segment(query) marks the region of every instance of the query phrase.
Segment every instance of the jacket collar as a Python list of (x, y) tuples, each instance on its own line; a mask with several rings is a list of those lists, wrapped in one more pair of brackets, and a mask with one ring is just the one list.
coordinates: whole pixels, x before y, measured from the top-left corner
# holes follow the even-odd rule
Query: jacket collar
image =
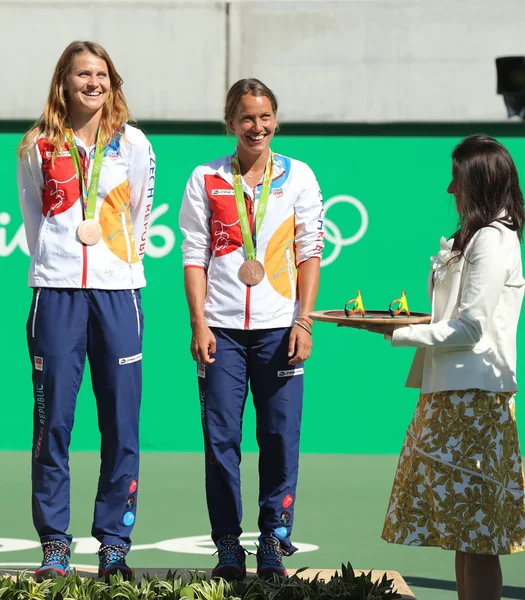
[[(231, 162), (232, 163), (233, 154), (226, 157), (221, 163), (216, 170), (216, 173), (223, 179), (233, 186), (233, 178)], [(278, 179), (285, 171), (284, 167), (282, 163), (280, 155), (274, 153), (274, 157), (273, 174), (272, 181)]]

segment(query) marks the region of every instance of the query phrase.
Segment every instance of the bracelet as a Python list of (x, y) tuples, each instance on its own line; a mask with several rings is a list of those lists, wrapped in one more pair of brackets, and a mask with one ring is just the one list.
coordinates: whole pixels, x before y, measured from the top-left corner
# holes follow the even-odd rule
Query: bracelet
[(297, 320), (302, 320), (306, 322), (309, 327), (312, 327), (313, 323), (313, 320), (309, 317), (306, 315), (299, 315), (297, 318)]
[(294, 323), (299, 326), (305, 330), (311, 335), (312, 335), (312, 330), (306, 325), (297, 320), (296, 319)]

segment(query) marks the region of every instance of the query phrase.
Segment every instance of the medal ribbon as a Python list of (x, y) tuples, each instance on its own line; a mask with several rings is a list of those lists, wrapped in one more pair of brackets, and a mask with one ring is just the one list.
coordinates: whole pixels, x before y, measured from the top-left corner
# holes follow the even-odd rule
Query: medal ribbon
[(86, 177), (84, 178), (79, 152), (77, 148), (73, 131), (71, 126), (66, 128), (65, 135), (68, 148), (76, 170), (77, 176), (81, 183), (84, 209), (84, 215), (85, 219), (94, 219), (100, 176), (102, 168), (102, 163), (104, 155), (104, 141), (101, 136), (100, 127), (97, 136), (96, 147), (94, 161), (89, 190), (86, 189), (87, 169), (85, 173)]
[[(232, 169), (235, 199), (237, 208), (243, 241), (245, 248), (247, 260), (255, 260), (256, 254), (246, 206), (238, 157), (236, 152), (232, 159)], [(257, 239), (266, 210), (270, 193), (270, 189), (272, 178), (274, 156), (272, 152), (265, 171), (257, 209), (255, 216), (256, 229), (255, 236)]]

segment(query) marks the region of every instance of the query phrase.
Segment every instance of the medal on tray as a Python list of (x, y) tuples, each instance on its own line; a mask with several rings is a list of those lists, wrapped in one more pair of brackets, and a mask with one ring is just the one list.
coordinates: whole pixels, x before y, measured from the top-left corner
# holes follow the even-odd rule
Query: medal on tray
[(69, 126), (66, 130), (66, 140), (70, 154), (76, 170), (77, 176), (81, 184), (83, 213), (84, 219), (77, 229), (77, 236), (82, 243), (88, 246), (96, 245), (102, 237), (102, 229), (98, 221), (94, 220), (98, 190), (104, 152), (104, 143), (99, 130), (97, 137), (95, 154), (91, 179), (88, 190), (86, 189), (87, 169), (83, 172), (82, 166), (78, 149), (76, 145), (73, 130)]
[(263, 264), (256, 259), (256, 243), (254, 243), (257, 239), (266, 210), (270, 193), (271, 180), (273, 169), (273, 153), (271, 153), (269, 162), (266, 167), (259, 199), (258, 206), (255, 216), (255, 235), (253, 235), (251, 229), (247, 212), (243, 186), (242, 186), (240, 166), (236, 153), (232, 159), (232, 168), (235, 199), (244, 246), (246, 254), (246, 259), (240, 268), (238, 274), (241, 281), (248, 286), (255, 286), (263, 281), (265, 274), (265, 269)]

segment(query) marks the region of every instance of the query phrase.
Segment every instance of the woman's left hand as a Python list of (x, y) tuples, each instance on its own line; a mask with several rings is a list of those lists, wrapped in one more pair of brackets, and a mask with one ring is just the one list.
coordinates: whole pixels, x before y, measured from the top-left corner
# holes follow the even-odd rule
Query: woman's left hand
[(295, 365), (305, 361), (309, 358), (313, 344), (312, 343), (312, 338), (311, 334), (301, 327), (295, 324), (291, 331), (289, 340), (288, 357), (294, 357), (289, 360), (289, 365)]

